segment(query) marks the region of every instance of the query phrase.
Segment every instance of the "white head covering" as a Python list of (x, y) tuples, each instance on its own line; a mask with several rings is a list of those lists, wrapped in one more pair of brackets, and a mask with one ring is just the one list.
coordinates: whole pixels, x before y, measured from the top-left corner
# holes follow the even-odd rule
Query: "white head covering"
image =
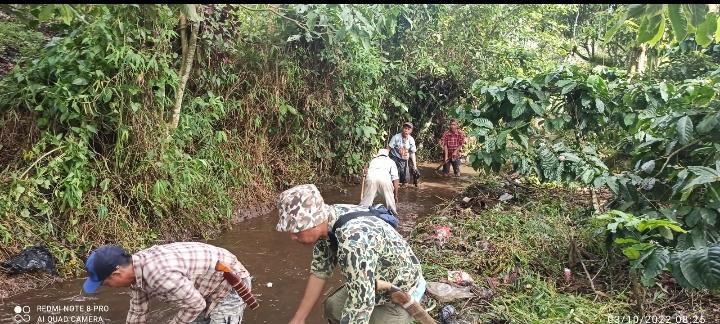
[(383, 148), (384, 149), (379, 149), (377, 155), (375, 157), (383, 155), (388, 156), (389, 156), (389, 152), (388, 150)]

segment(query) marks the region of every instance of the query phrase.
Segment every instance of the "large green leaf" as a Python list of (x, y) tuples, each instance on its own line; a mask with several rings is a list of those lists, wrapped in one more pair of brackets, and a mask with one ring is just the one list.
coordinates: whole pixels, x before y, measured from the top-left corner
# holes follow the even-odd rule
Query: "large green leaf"
[(692, 284), (686, 279), (682, 272), (680, 265), (681, 261), (680, 260), (680, 253), (675, 252), (671, 254), (671, 258), (670, 261), (672, 269), (672, 274), (673, 276), (680, 286), (686, 289), (692, 288)]
[(693, 123), (689, 116), (684, 116), (678, 120), (676, 125), (678, 136), (679, 142), (682, 144), (687, 144), (692, 140), (693, 136)]
[(516, 90), (512, 89), (511, 89), (507, 91), (507, 98), (511, 104), (516, 104), (520, 102), (523, 98), (523, 97), (522, 93)]
[(539, 152), (541, 165), (542, 169), (542, 175), (546, 179), (555, 180), (557, 177), (557, 170), (559, 165), (558, 160), (554, 153), (544, 146)]
[(679, 253), (679, 257), (678, 257), (680, 269), (683, 276), (690, 284), (692, 287), (699, 288), (704, 286), (703, 281), (701, 275), (697, 266), (697, 260), (700, 260), (705, 253), (701, 250), (705, 249), (689, 249)]
[(544, 109), (542, 105), (537, 103), (533, 100), (530, 100), (528, 101), (529, 105), (533, 111), (534, 112), (539, 116), (543, 116), (544, 114)]
[(640, 169), (644, 172), (646, 173), (650, 173), (654, 170), (655, 166), (655, 160), (650, 160), (642, 164)]
[[(715, 289), (720, 288), (720, 245), (716, 244), (703, 248), (694, 248), (676, 252), (677, 257), (674, 260), (673, 268), (679, 266), (682, 278), (694, 288), (703, 289)], [(674, 270), (674, 274), (677, 278), (677, 274)], [(683, 279), (678, 281), (682, 283)]]
[(664, 81), (660, 83), (659, 88), (661, 96), (661, 98), (666, 102), (667, 102), (669, 98), (669, 91), (671, 90), (672, 86), (668, 86), (668, 84)]
[(641, 16), (645, 15), (646, 9), (649, 6), (646, 4), (631, 4), (627, 6), (627, 13), (628, 17), (636, 18), (640, 18)]
[(647, 16), (652, 16), (661, 15), (663, 12), (664, 5), (662, 4), (647, 4), (645, 9), (645, 13), (643, 13)]
[(626, 20), (627, 20), (628, 16), (627, 12), (622, 12), (617, 15), (615, 19), (616, 19), (615, 23), (612, 28), (611, 28), (606, 32), (604, 36), (603, 41), (607, 43), (624, 25)]
[(560, 154), (564, 159), (565, 161), (576, 162), (580, 162), (581, 160), (581, 158), (575, 154), (573, 153), (567, 152), (565, 152)]
[(696, 37), (696, 42), (701, 46), (705, 47), (712, 43), (714, 39), (714, 35), (716, 31), (717, 25), (717, 17), (714, 12), (710, 12), (706, 14), (706, 18), (704, 22), (697, 26)]
[(675, 39), (675, 40), (679, 42), (685, 39), (687, 35), (687, 27), (688, 23), (686, 17), (683, 12), (681, 4), (668, 4), (668, 14)]
[(664, 248), (656, 248), (644, 262), (644, 269), (642, 275), (641, 281), (645, 286), (649, 286), (653, 285), (657, 276), (663, 271), (670, 260), (670, 254), (668, 250)]
[(476, 118), (472, 120), (472, 123), (478, 126), (489, 129), (493, 129), (493, 125), (491, 121), (485, 118)]
[(719, 123), (717, 114), (708, 114), (697, 126), (696, 128), (699, 134), (706, 134), (711, 132), (717, 127)]
[(708, 9), (708, 4), (683, 4), (683, 8), (690, 26), (696, 28), (705, 20)]
[(642, 18), (637, 40), (640, 43), (648, 42), (652, 47), (656, 43), (661, 39), (664, 32), (665, 23), (664, 22), (664, 15), (657, 15), (652, 17), (646, 16)]
[(511, 115), (513, 119), (515, 119), (519, 117), (525, 112), (526, 108), (526, 103), (524, 99), (516, 103), (512, 110)]
[(695, 174), (699, 176), (716, 177), (720, 178), (720, 173), (716, 170), (709, 167), (703, 166), (688, 166), (687, 169)]
[(605, 95), (607, 94), (607, 86), (603, 78), (597, 75), (592, 75), (588, 77), (586, 81), (588, 86), (590, 86), (594, 91), (602, 94)]

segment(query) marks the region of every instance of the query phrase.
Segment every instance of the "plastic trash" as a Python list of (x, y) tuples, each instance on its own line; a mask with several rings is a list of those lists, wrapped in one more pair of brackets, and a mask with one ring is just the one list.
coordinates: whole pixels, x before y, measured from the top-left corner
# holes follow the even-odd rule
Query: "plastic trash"
[(462, 299), (474, 297), (475, 295), (471, 290), (471, 286), (461, 287), (457, 287), (450, 284), (437, 282), (427, 282), (427, 292), (437, 299), (442, 303), (447, 303), (452, 301), (456, 299)]
[(455, 309), (452, 305), (446, 305), (440, 310), (439, 314), (439, 318), (440, 324), (453, 324), (457, 323), (456, 319), (457, 317), (457, 313)]
[(472, 277), (467, 273), (463, 271), (454, 271), (450, 270), (452, 271), (448, 271), (448, 281), (449, 281), (458, 285), (462, 286), (466, 286), (474, 283), (474, 281)]
[(56, 265), (53, 256), (47, 248), (43, 246), (34, 246), (25, 249), (18, 254), (1, 263), (0, 264), (0, 269), (10, 275), (25, 273), (36, 271), (44, 271), (56, 276), (58, 275)]
[(504, 202), (513, 198), (513, 196), (511, 194), (507, 193), (503, 193), (499, 198), (500, 201), (503, 202)]
[(452, 235), (451, 229), (447, 226), (438, 226), (436, 227), (435, 228), (435, 234), (433, 237), (437, 239), (439, 241), (440, 245), (443, 245), (448, 242), (448, 241)]
[(569, 284), (572, 278), (572, 273), (570, 269), (568, 268), (564, 268), (564, 276), (565, 284)]

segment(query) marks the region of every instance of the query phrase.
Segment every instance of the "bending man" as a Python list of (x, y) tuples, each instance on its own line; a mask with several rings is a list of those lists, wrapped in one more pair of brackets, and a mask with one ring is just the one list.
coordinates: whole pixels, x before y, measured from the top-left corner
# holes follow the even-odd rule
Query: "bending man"
[(393, 160), (388, 157), (389, 153), (387, 149), (380, 149), (377, 154), (370, 162), (368, 168), (364, 187), (360, 205), (366, 207), (370, 207), (378, 192), (385, 199), (385, 203), (388, 209), (397, 215), (396, 200), (399, 179), (397, 166)]
[(292, 239), (300, 243), (314, 246), (311, 272), (302, 301), (290, 323), (304, 323), (310, 311), (320, 296), (326, 280), (331, 276), (336, 265), (339, 265), (345, 280), (345, 285), (328, 297), (324, 304), (324, 314), (330, 323), (375, 323), (379, 324), (412, 323), (412, 317), (400, 306), (392, 303), (386, 294), (376, 294), (375, 286), (378, 279), (392, 283), (410, 294), (414, 300), (419, 301), (425, 291), (425, 281), (422, 275), (420, 263), (408, 244), (393, 227), (380, 218), (373, 216), (361, 216), (350, 220), (334, 232), (337, 245), (331, 244), (329, 238), (329, 232), (342, 216), (352, 212), (368, 212), (366, 207), (345, 204), (327, 205), (314, 184), (307, 184), (294, 187), (280, 194), (278, 204), (279, 214), (278, 231), (289, 232)]
[(130, 287), (130, 306), (125, 323), (146, 323), (149, 299), (155, 297), (167, 302), (175, 303), (181, 309), (168, 323), (234, 324), (242, 322), (242, 317), (246, 304), (225, 279), (221, 272), (214, 270), (218, 261), (228, 265), (244, 282), (250, 288), (250, 274), (231, 252), (221, 248), (199, 242), (181, 242), (154, 246), (131, 255), (118, 246), (102, 246), (91, 253), (86, 263), (88, 277), (83, 286), (84, 292), (93, 293), (102, 285), (115, 288)]

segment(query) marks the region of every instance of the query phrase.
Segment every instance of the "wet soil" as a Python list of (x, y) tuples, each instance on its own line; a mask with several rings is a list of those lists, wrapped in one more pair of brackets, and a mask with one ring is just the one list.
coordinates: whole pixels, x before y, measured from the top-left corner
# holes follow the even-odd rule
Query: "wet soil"
[[(250, 272), (253, 277), (252, 290), (259, 300), (260, 308), (254, 311), (246, 310), (243, 323), (286, 323), (290, 320), (302, 297), (308, 275), (312, 248), (293, 242), (288, 234), (275, 231), (278, 211), (271, 207), (266, 213), (258, 213), (254, 216), (249, 213), (241, 215), (243, 220), (218, 238), (207, 243), (225, 248), (234, 253)], [(129, 289), (102, 288), (97, 294), (87, 295), (82, 293), (83, 277), (48, 285), (41, 289), (35, 289), (13, 296), (4, 296), (0, 300), (0, 323), (50, 323), (53, 319), (58, 323), (124, 323), (129, 304)], [(421, 180), (417, 188), (411, 185), (400, 189), (398, 206), (401, 222), (400, 232), (405, 236), (410, 232), (416, 220), (434, 212), (436, 206), (451, 199), (477, 177), (477, 173), (467, 166), (463, 166), (460, 178), (446, 177), (436, 170), (437, 163), (420, 164)], [(358, 203), (360, 199), (361, 185), (323, 185), (319, 187), (327, 203)], [(176, 310), (163, 301), (151, 300), (148, 322), (166, 323)], [(306, 323), (323, 323), (320, 302), (314, 308)], [(341, 275), (336, 271), (335, 275), (326, 285), (324, 293), (331, 291), (341, 283)], [(384, 203), (380, 198), (376, 197), (375, 203)]]

